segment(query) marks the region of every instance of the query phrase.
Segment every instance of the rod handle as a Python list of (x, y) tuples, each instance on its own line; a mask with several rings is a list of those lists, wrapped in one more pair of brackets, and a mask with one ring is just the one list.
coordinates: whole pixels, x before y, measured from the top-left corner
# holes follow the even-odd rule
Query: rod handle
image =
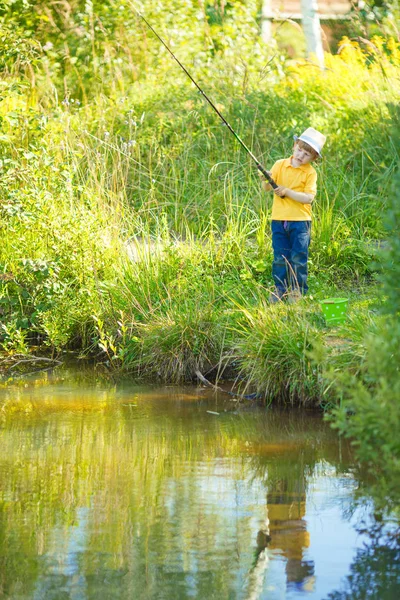
[(275, 190), (278, 186), (274, 180), (272, 178), (264, 167), (259, 163), (257, 163), (257, 169), (260, 171), (271, 186)]

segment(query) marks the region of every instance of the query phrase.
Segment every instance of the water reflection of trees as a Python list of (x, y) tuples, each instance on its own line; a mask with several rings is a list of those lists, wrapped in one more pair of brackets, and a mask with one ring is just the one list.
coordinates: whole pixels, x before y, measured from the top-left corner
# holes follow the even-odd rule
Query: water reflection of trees
[(342, 590), (335, 591), (329, 594), (326, 600), (363, 600), (367, 599), (374, 600), (397, 600), (400, 596), (400, 541), (399, 534), (385, 532), (385, 527), (378, 524), (370, 526), (368, 543), (362, 548), (357, 551), (356, 556), (350, 567), (350, 574), (347, 576)]
[[(200, 598), (234, 598), (269, 551), (280, 552), (286, 562), (287, 579), (292, 586), (311, 582), (312, 565), (303, 559), (309, 538), (304, 519), (308, 484), (317, 464), (326, 461), (345, 471), (347, 448), (340, 448), (336, 435), (313, 413), (269, 414), (267, 419), (251, 414), (221, 414), (219, 419), (206, 414), (207, 406), (183, 394), (173, 406), (165, 404), (152, 392), (147, 396), (119, 397), (114, 388), (105, 393), (104, 389), (55, 400), (51, 393), (32, 398), (31, 391), (19, 397), (20, 404), (29, 398), (36, 410), (21, 411), (6, 419), (0, 432), (1, 455), (0, 528), (0, 588), (6, 598), (56, 598), (59, 589), (77, 597), (185, 598), (196, 594)], [(263, 526), (269, 526), (270, 544), (260, 536)]]

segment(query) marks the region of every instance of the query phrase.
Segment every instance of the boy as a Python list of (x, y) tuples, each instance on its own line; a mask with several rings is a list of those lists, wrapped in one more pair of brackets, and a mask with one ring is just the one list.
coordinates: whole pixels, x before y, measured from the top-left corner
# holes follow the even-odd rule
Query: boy
[[(311, 163), (319, 157), (326, 140), (323, 134), (310, 127), (303, 132), (299, 137), (295, 136), (293, 153), (290, 158), (278, 160), (273, 166), (270, 174), (279, 187), (274, 190), (274, 197), (272, 209), (272, 243), (274, 256), (273, 261), (272, 272), (275, 285), (275, 292), (271, 294), (270, 300), (273, 304), (279, 301), (285, 296), (292, 302), (296, 301), (302, 295), (306, 294), (308, 289), (307, 280), (307, 266), (311, 229), (311, 206), (316, 193), (317, 174)], [(262, 186), (265, 191), (272, 190), (271, 186), (263, 179)]]

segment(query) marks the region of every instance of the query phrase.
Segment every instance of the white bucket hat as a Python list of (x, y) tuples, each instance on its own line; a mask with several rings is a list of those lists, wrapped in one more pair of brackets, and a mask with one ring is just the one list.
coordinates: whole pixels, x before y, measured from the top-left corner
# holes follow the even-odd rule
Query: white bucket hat
[(318, 155), (321, 156), (321, 152), (326, 140), (326, 136), (321, 133), (313, 128), (309, 127), (299, 136), (294, 136), (294, 141), (300, 140), (306, 143), (317, 152)]

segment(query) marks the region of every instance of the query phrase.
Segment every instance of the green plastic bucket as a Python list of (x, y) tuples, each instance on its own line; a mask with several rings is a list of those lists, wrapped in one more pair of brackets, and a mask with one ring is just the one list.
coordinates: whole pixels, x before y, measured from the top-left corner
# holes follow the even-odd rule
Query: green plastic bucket
[(336, 325), (344, 323), (346, 321), (348, 304), (348, 298), (328, 298), (320, 302), (320, 305), (325, 318), (326, 323), (329, 325)]

